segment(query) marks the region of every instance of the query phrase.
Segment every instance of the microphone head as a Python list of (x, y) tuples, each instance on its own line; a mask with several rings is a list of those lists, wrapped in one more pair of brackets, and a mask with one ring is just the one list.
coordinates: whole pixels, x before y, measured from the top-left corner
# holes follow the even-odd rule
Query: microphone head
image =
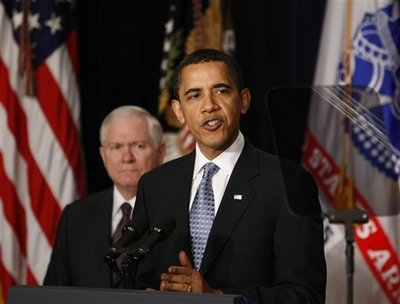
[(123, 235), (126, 231), (130, 232), (134, 232), (138, 234), (139, 236), (143, 235), (146, 230), (148, 226), (148, 223), (146, 217), (142, 216), (134, 216), (134, 218), (129, 221), (128, 222), (123, 228), (122, 233)]
[(158, 220), (142, 238), (138, 243), (131, 244), (127, 251), (129, 258), (133, 261), (139, 262), (144, 259), (154, 246), (168, 237), (176, 226), (176, 221), (172, 216), (168, 215), (169, 216), (161, 216)]
[(165, 238), (169, 236), (170, 234), (174, 229), (176, 225), (176, 221), (175, 218), (170, 215), (167, 215), (162, 217), (152, 226), (151, 231), (155, 231), (158, 232), (163, 235), (163, 238)]
[(147, 230), (148, 224), (146, 217), (142, 216), (134, 216), (134, 218), (129, 221), (123, 228), (122, 235), (120, 239), (110, 247), (105, 256), (104, 260), (112, 267), (114, 260), (116, 259), (126, 250), (125, 247), (131, 243), (139, 239), (145, 232)]

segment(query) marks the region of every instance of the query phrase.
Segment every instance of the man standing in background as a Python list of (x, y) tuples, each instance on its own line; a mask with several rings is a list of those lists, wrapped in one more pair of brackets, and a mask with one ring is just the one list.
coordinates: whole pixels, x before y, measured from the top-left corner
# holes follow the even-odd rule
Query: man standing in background
[(114, 187), (85, 197), (67, 206), (64, 210), (59, 224), (52, 255), (44, 281), (44, 285), (76, 286), (89, 287), (121, 287), (121, 279), (113, 277), (111, 269), (104, 261), (104, 256), (114, 240), (118, 240), (121, 232), (123, 217), (130, 219), (135, 204), (138, 181), (143, 174), (157, 166), (163, 162), (165, 151), (163, 140), (163, 131), (159, 121), (145, 110), (137, 106), (127, 105), (115, 109), (106, 116), (100, 128), (100, 153), (105, 167), (109, 176), (114, 183)]

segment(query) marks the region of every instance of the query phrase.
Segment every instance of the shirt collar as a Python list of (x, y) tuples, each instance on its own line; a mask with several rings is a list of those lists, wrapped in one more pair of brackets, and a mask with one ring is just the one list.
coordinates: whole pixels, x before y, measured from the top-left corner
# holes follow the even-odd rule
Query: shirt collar
[[(237, 139), (222, 153), (214, 159), (212, 161), (214, 163), (223, 171), (226, 171), (227, 174), (230, 175), (244, 147), (245, 142), (243, 134), (239, 131)], [(210, 160), (205, 157), (200, 150), (196, 142), (196, 155), (194, 168), (193, 175), (193, 179), (198, 175), (203, 167), (206, 163), (210, 162)]]
[(135, 204), (136, 198), (136, 196), (135, 196), (129, 200), (124, 199), (122, 195), (120, 193), (115, 185), (114, 184), (113, 193), (113, 206), (112, 217), (113, 217), (117, 214), (120, 209), (121, 205), (125, 202), (128, 202), (131, 206), (133, 210)]

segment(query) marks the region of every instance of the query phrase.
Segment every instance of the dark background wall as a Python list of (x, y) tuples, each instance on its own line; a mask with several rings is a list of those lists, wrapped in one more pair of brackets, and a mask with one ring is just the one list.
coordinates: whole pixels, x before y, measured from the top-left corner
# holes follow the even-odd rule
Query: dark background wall
[[(102, 0), (77, 2), (80, 67), (82, 142), (87, 174), (87, 192), (91, 193), (111, 185), (102, 164), (98, 151), (99, 144), (98, 131), (101, 121), (110, 110), (124, 104), (134, 104), (144, 107), (155, 115), (158, 105), (158, 85), (160, 73), (161, 54), (168, 1), (160, 0), (121, 0), (113, 2)], [(270, 129), (270, 123), (265, 112), (265, 97), (271, 88), (292, 85), (308, 85), (312, 83), (325, 4), (324, 0), (267, 0), (233, 1), (233, 9), (236, 39), (236, 57), (242, 68), (246, 82), (252, 93), (252, 105), (249, 112), (242, 118), (242, 132), (258, 147), (268, 152), (276, 152), (272, 136), (285, 137), (280, 143), (279, 152), (286, 157), (298, 160), (300, 153), (303, 131), (307, 116), (307, 105), (286, 107), (284, 98), (272, 109), (273, 123), (280, 122), (280, 132), (273, 134)], [(281, 130), (287, 120), (294, 121), (298, 127), (290, 130)]]

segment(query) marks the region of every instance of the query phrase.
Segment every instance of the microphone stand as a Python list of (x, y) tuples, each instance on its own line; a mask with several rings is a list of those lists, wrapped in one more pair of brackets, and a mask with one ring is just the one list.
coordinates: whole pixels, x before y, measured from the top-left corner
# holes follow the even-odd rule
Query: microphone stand
[(355, 223), (366, 223), (369, 221), (369, 217), (366, 211), (355, 209), (353, 210), (338, 210), (330, 211), (325, 214), (327, 217), (330, 223), (336, 224), (340, 223), (345, 225), (346, 255), (346, 264), (347, 286), (347, 304), (353, 304), (353, 287), (354, 265), (354, 233), (353, 228)]
[(136, 286), (135, 281), (137, 271), (138, 267), (138, 263), (132, 260), (128, 254), (126, 254), (124, 258), (123, 262), (121, 266), (122, 270), (122, 275), (123, 285), (125, 289), (135, 289)]
[(134, 249), (131, 253), (128, 249), (126, 253), (121, 268), (122, 266), (122, 276), (123, 280), (124, 288), (129, 289), (135, 289), (136, 285), (135, 281), (139, 263), (144, 259), (145, 255), (140, 249)]
[(122, 276), (122, 274), (118, 266), (115, 258), (113, 257), (106, 256), (104, 259), (104, 260), (109, 267), (111, 268), (112, 272), (116, 274), (117, 276), (121, 278)]
[(117, 260), (114, 256), (110, 257), (106, 256), (104, 260), (109, 266), (114, 273), (120, 278), (123, 284), (124, 289), (135, 289), (135, 279), (138, 267), (138, 261), (134, 261), (130, 256), (130, 255), (126, 253), (126, 248), (122, 249), (122, 253), (124, 256), (121, 266), (121, 269), (118, 267)]

